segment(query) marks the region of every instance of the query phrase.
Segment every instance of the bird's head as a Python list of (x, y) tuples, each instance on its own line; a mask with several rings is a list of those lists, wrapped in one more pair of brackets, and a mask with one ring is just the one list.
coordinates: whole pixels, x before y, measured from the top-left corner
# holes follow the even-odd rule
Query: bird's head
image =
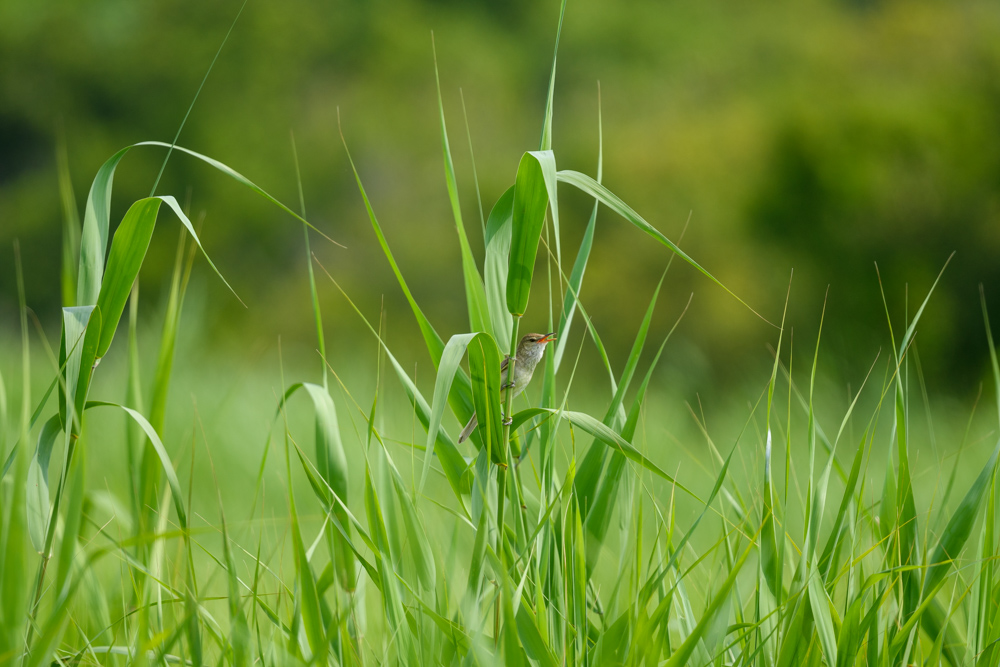
[(518, 361), (525, 362), (531, 361), (536, 362), (541, 358), (546, 344), (552, 342), (556, 339), (556, 334), (553, 332), (548, 334), (530, 333), (522, 337), (519, 343), (517, 353)]

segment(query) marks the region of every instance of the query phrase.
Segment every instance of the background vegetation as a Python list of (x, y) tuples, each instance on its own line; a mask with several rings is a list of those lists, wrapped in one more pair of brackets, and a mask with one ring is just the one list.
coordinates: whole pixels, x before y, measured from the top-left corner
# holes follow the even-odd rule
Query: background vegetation
[[(81, 271), (76, 292), (72, 230), (97, 166), (124, 145), (152, 137), (169, 140), (237, 8), (109, 7), (104, 12), (14, 3), (3, 6), (3, 99), (2, 236), (8, 258), (0, 289), (0, 451), (6, 461), (0, 512), (0, 655), (89, 662), (500, 662), (760, 661), (766, 664), (996, 663), (995, 431), (992, 402), (1000, 377), (983, 317), (994, 298), (998, 175), (996, 10), (988, 5), (815, 4), (746, 8), (699, 5), (571, 6), (564, 27), (554, 108), (557, 166), (603, 176), (606, 184), (776, 325), (770, 325), (685, 262), (675, 262), (659, 291), (669, 248), (602, 207), (575, 328), (554, 325), (596, 191), (564, 170), (560, 199), (562, 263), (552, 221), (545, 228), (531, 305), (520, 330), (559, 328), (568, 346), (527, 395), (514, 450), (447, 446), (486, 381), (474, 371), (492, 342), (468, 357), (472, 384), (459, 372), (446, 409), (440, 344), (407, 311), (417, 302), (443, 337), (482, 327), (506, 348), (496, 317), (506, 309), (486, 283), (488, 321), (469, 274), (483, 269), (485, 215), (511, 182), (522, 151), (536, 147), (548, 86), (555, 8), (456, 4), (246, 7), (179, 141), (228, 163), (292, 206), (345, 248), (312, 234), (313, 263), (294, 212), (269, 205), (201, 160), (174, 153), (160, 182), (161, 149), (136, 148), (122, 161), (108, 218), (116, 239), (150, 230), (150, 254), (110, 254), (103, 283)], [(171, 221), (152, 230), (156, 200), (141, 200), (153, 191), (177, 195), (210, 255), (249, 308), (244, 308)], [(436, 29), (443, 94), (437, 92), (425, 25)], [(60, 310), (60, 303), (99, 304), (104, 321)], [(451, 127), (442, 180), (439, 104)], [(457, 203), (472, 245), (455, 243)], [(356, 163), (338, 143), (337, 104)], [(782, 303), (791, 266), (797, 273), (784, 320)], [(125, 302), (140, 262), (139, 300)], [(138, 412), (123, 412), (84, 400), (124, 403)], [(565, 410), (546, 423), (537, 405)], [(935, 281), (953, 247), (960, 257)], [(403, 273), (388, 270), (390, 245)], [(442, 436), (424, 434), (442, 416)]]
[[(790, 269), (798, 271), (791, 318), (800, 333), (813, 336), (824, 289), (831, 284), (829, 311), (839, 324), (829, 341), (838, 361), (855, 349), (878, 350), (885, 329), (873, 263), (877, 261), (901, 317), (906, 283), (922, 294), (952, 249), (958, 252), (920, 337), (933, 385), (970, 394), (983, 375), (977, 285), (996, 283), (1000, 176), (1000, 11), (993, 2), (901, 2), (853, 0), (734, 6), (725, 2), (578, 1), (568, 11), (557, 90), (555, 139), (563, 166), (591, 172), (596, 161), (597, 82), (602, 83), (607, 184), (673, 239), (691, 218), (683, 245), (760, 310), (773, 316), (780, 309)], [(315, 250), (363, 303), (385, 298), (390, 312), (399, 312), (403, 301), (375, 247), (337, 136), (336, 107), (363, 169), (399, 258), (424, 306), (447, 332), (461, 329), (459, 290), (458, 257), (439, 156), (430, 33), (436, 31), (445, 108), (461, 138), (463, 91), (486, 208), (505, 190), (520, 152), (537, 144), (539, 111), (544, 103), (557, 4), (393, 0), (336, 3), (297, 1), (278, 5), (250, 2), (180, 137), (183, 144), (234, 165), (284, 201), (297, 201), (288, 131), (296, 132), (309, 217), (348, 250), (321, 243)], [(47, 324), (54, 323), (59, 291), (51, 276), (60, 258), (48, 251), (58, 236), (62, 214), (56, 188), (57, 136), (64, 136), (79, 208), (97, 165), (123, 145), (152, 138), (169, 142), (239, 6), (222, 3), (35, 2), (11, 0), (0, 7), (0, 245), (5, 269), (0, 276), (0, 321), (10, 327), (16, 303), (9, 241), (21, 239), (29, 302)], [(207, 285), (213, 306), (204, 324), (225, 346), (234, 333), (268, 346), (279, 332), (298, 341), (312, 328), (290, 293), (302, 294), (301, 238), (297, 231), (191, 160), (173, 160), (161, 186), (205, 216), (204, 233), (248, 309)], [(681, 296), (697, 290), (688, 329), (679, 333), (687, 388), (743, 380), (737, 360), (761, 353), (766, 329), (680, 266), (671, 290)], [(609, 251), (590, 266), (594, 319), (608, 325), (642, 309), (667, 256), (601, 218), (596, 237)], [(147, 193), (161, 157), (135, 153), (119, 176), (112, 220), (119, 220), (127, 203)], [(168, 242), (155, 244), (142, 280), (151, 300), (163, 295), (173, 254)], [(463, 211), (471, 220), (478, 207), (464, 140), (454, 151)], [(631, 340), (627, 333), (609, 325), (606, 336), (612, 356), (622, 358)], [(570, 197), (565, 205), (584, 221), (590, 204)], [(413, 343), (417, 331), (402, 320), (397, 335)], [(567, 243), (578, 241), (583, 223), (566, 227)], [(845, 383), (848, 371), (833, 361), (829, 370)], [(623, 266), (612, 260), (625, 252), (636, 260)], [(335, 296), (323, 295), (324, 305), (339, 309)], [(666, 316), (653, 324), (660, 333), (670, 325)], [(357, 324), (345, 316), (337, 330)], [(444, 262), (423, 261), (432, 252)]]

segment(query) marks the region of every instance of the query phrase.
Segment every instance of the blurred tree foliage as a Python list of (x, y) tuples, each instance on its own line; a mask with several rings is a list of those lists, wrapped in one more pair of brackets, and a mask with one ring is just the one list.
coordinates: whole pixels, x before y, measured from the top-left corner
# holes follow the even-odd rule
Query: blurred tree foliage
[[(554, 143), (561, 166), (594, 173), (597, 149), (597, 80), (602, 84), (606, 184), (673, 239), (692, 218), (682, 246), (769, 318), (778, 320), (790, 269), (796, 268), (791, 315), (801, 350), (811, 347), (825, 288), (830, 285), (827, 344), (852, 379), (885, 341), (885, 317), (873, 263), (879, 263), (895, 328), (915, 309), (951, 250), (957, 251), (918, 337), (926, 372), (966, 387), (979, 376), (986, 348), (977, 298), (981, 281), (995, 316), (1000, 308), (1000, 10), (996, 2), (814, 0), (735, 4), (718, 0), (570, 0), (559, 58)], [(459, 88), (466, 104), (485, 211), (512, 180), (520, 152), (536, 147), (559, 3), (440, 0), (297, 0), (248, 3), (179, 140), (234, 167), (289, 204), (298, 201), (288, 131), (295, 131), (309, 218), (348, 248), (315, 243), (318, 258), (367, 310), (377, 311), (383, 294), (395, 337), (413, 332), (405, 306), (371, 232), (339, 144), (337, 109), (370, 195), (406, 275), (444, 334), (466, 329), (458, 253), (441, 167), (430, 31), (434, 30), (467, 230), (482, 246)], [(11, 241), (18, 237), (27, 267), (28, 300), (45, 322), (53, 322), (59, 305), (60, 211), (54, 154), (62, 133), (80, 208), (97, 166), (117, 149), (135, 141), (171, 139), (241, 2), (5, 0), (0, 6), (0, 323), (11, 326), (15, 297)], [(158, 191), (174, 194), (204, 221), (205, 245), (251, 308), (246, 312), (209, 279), (205, 326), (223, 343), (238, 331), (269, 339), (280, 333), (307, 337), (311, 321), (299, 225), (193, 161), (175, 155)], [(659, 329), (664, 332), (692, 289), (697, 294), (674, 358), (687, 382), (730, 376), (735, 360), (749, 351), (761, 357), (773, 331), (685, 267), (675, 267)], [(623, 318), (639, 318), (668, 253), (603, 213), (582, 298), (615, 352), (631, 343), (613, 324)], [(149, 190), (164, 153), (146, 148), (129, 155), (118, 170), (112, 218)], [(172, 262), (176, 226), (159, 229), (142, 280), (154, 304)], [(567, 194), (564, 249), (576, 247), (591, 203)], [(337, 333), (357, 330), (337, 294), (323, 296)], [(540, 297), (528, 315), (542, 321), (547, 305)]]

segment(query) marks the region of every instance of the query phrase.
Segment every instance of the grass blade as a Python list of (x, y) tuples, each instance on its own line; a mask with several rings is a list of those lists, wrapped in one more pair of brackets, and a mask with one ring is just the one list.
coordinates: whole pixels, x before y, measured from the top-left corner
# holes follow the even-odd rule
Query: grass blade
[(555, 194), (554, 178), (555, 162), (551, 151), (525, 153), (521, 158), (516, 177), (513, 202), (511, 246), (506, 291), (507, 308), (512, 315), (519, 316), (523, 315), (527, 307), (534, 265), (547, 206), (551, 205), (554, 221), (558, 221)]
[(434, 51), (434, 64), (442, 147), (444, 157), (445, 177), (449, 198), (459, 238), (468, 312), (471, 331), (483, 331), (496, 335), (492, 328), (482, 279), (478, 272), (463, 223), (454, 166), (451, 154), (445, 118), (435, 48)]

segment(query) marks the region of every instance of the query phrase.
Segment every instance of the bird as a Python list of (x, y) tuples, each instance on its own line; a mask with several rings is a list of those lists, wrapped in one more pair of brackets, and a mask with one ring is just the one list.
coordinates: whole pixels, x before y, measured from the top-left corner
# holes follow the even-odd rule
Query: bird
[[(556, 333), (546, 334), (530, 333), (523, 336), (517, 347), (513, 381), (508, 376), (508, 371), (510, 356), (505, 357), (501, 365), (500, 370), (505, 382), (501, 387), (501, 391), (505, 398), (507, 389), (513, 387), (513, 397), (518, 396), (525, 388), (530, 381), (536, 366), (544, 354), (545, 344), (555, 341)], [(478, 425), (477, 416), (475, 412), (460, 434), (458, 442), (461, 443), (468, 438)]]

